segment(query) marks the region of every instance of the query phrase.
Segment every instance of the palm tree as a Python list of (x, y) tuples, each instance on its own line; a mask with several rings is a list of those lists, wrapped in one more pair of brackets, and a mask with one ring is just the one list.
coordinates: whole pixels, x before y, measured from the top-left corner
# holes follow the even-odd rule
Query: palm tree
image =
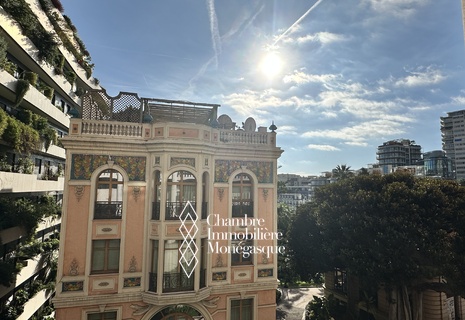
[(352, 167), (345, 165), (347, 164), (340, 164), (342, 165), (337, 165), (335, 169), (332, 170), (332, 176), (337, 179), (343, 179), (348, 178), (353, 176), (353, 172), (349, 169)]

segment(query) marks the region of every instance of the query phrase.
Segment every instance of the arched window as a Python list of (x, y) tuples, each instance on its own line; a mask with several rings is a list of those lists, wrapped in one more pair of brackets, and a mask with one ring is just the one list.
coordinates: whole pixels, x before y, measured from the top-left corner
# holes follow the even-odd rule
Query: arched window
[(236, 175), (233, 181), (232, 194), (232, 217), (243, 217), (246, 215), (249, 217), (253, 217), (253, 185), (251, 177), (246, 174), (243, 173)]
[(111, 169), (107, 169), (102, 172), (97, 179), (96, 198), (94, 210), (94, 219), (121, 219), (122, 214), (123, 192), (123, 176), (118, 171)]
[[(193, 208), (196, 208), (195, 201), (196, 203), (196, 192), (197, 184), (195, 176), (189, 172), (181, 170), (173, 173), (168, 177), (167, 186), (167, 193), (165, 219), (168, 220), (178, 219), (186, 205), (189, 200)], [(195, 213), (191, 212), (191, 216)]]

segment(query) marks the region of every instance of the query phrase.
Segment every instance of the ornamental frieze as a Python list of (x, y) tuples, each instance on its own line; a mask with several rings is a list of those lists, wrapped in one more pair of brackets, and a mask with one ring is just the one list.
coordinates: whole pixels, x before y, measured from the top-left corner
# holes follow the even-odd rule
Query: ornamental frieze
[(231, 175), (234, 171), (245, 167), (248, 170), (252, 171), (258, 179), (258, 183), (273, 183), (273, 163), (264, 161), (251, 161), (229, 160), (215, 160), (215, 182), (228, 182)]
[(145, 181), (146, 169), (146, 157), (124, 156), (93, 155), (77, 154), (73, 154), (71, 161), (71, 180), (90, 180), (92, 173), (99, 167), (108, 163), (110, 159), (114, 164), (123, 168), (129, 176), (129, 181)]

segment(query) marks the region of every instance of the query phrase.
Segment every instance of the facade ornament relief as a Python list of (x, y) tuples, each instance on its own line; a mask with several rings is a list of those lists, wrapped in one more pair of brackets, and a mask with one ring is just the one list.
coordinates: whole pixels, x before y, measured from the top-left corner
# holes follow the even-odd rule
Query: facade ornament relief
[(223, 263), (222, 256), (221, 254), (218, 254), (216, 260), (216, 267), (223, 267)]
[(135, 256), (132, 256), (132, 257), (129, 263), (129, 267), (128, 271), (131, 272), (136, 272), (137, 268), (136, 269), (137, 263)]
[(218, 196), (220, 201), (222, 201), (222, 200), (224, 196), (224, 188), (218, 188)]
[(269, 191), (269, 189), (264, 189), (262, 190), (264, 201), (266, 202), (268, 197)]
[(141, 194), (141, 188), (139, 186), (135, 186), (134, 188), (133, 186), (133, 190), (132, 192), (134, 200), (137, 202), (137, 201)]
[(217, 308), (217, 303), (219, 299), (219, 296), (217, 296), (212, 298), (208, 300), (205, 300), (207, 299), (201, 301), (204, 306), (208, 308)]
[(151, 305), (140, 305), (134, 304), (129, 307), (134, 310), (132, 314), (133, 315), (142, 315), (144, 314), (150, 309)]
[(73, 276), (77, 276), (79, 273), (79, 268), (78, 263), (76, 259), (73, 259), (71, 262), (69, 271), (69, 275)]
[(262, 254), (262, 264), (268, 264), (268, 258), (266, 253), (264, 251)]
[(78, 202), (80, 201), (83, 195), (85, 190), (85, 186), (80, 185), (76, 185), (75, 187), (74, 185), (74, 191), (76, 198)]

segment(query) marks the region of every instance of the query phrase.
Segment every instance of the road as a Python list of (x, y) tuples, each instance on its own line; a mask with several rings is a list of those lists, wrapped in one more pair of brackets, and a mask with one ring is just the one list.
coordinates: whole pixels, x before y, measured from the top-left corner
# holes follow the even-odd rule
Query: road
[(287, 289), (283, 288), (279, 290), (283, 292), (281, 300), (277, 306), (277, 320), (300, 320), (304, 319), (304, 315), (305, 307), (309, 301), (313, 300), (313, 295), (319, 296), (323, 296), (323, 288), (291, 288)]

